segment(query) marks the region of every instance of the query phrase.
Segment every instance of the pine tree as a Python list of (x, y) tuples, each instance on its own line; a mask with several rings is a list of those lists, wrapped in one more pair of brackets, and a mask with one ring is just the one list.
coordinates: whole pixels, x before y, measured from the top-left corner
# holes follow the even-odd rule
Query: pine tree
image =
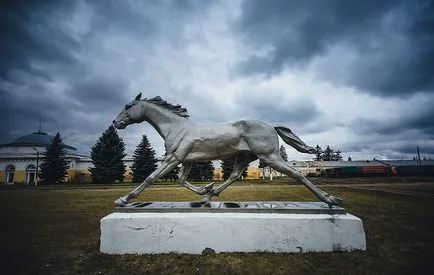
[(221, 162), (221, 166), (223, 175), (223, 179), (226, 180), (228, 179), (233, 170), (235, 159), (235, 157), (228, 157), (230, 158), (223, 159)]
[(332, 156), (332, 160), (337, 161), (341, 161), (343, 158), (341, 154), (343, 152), (340, 150), (338, 150), (334, 152)]
[(157, 169), (157, 160), (155, 157), (155, 150), (151, 146), (146, 136), (147, 135), (143, 135), (142, 140), (135, 150), (133, 154), (133, 163), (131, 167), (133, 174), (133, 182), (138, 183), (142, 182), (153, 172)]
[(69, 161), (65, 160), (66, 153), (65, 146), (62, 142), (62, 138), (58, 132), (52, 139), (46, 150), (43, 154), (42, 160), (43, 162), (40, 166), (40, 171), (39, 176), (44, 184), (53, 184), (60, 183), (64, 182), (68, 167)]
[[(223, 178), (224, 180), (228, 179), (232, 172), (234, 167), (235, 161), (237, 157), (237, 155), (234, 155), (234, 156), (224, 159), (221, 161), (221, 165), (223, 174)], [(248, 167), (247, 165), (242, 174), (243, 178), (247, 176), (247, 167)]]
[(314, 160), (316, 161), (320, 161), (323, 160), (323, 155), (322, 157), (323, 152), (322, 148), (318, 145), (315, 147), (316, 151)]
[(124, 152), (125, 150), (125, 144), (119, 136), (116, 130), (112, 125), (101, 136), (91, 150), (91, 157), (94, 167), (89, 169), (93, 183), (113, 183), (118, 180), (122, 182), (124, 175), (125, 167), (123, 159), (126, 155)]
[(264, 181), (265, 177), (265, 167), (268, 165), (266, 164), (261, 160), (259, 160), (258, 168), (262, 169), (262, 178)]
[(195, 182), (209, 181), (213, 179), (214, 175), (214, 168), (212, 162), (213, 161), (207, 161), (205, 162), (197, 162), (192, 164), (192, 167), (189, 175), (188, 178), (189, 181), (197, 181)]
[(287, 155), (285, 147), (282, 145), (281, 144), (280, 151), (280, 155), (285, 162), (289, 161), (288, 160), (288, 155)]
[[(165, 181), (175, 181), (179, 180), (179, 175), (181, 168), (180, 166), (177, 166), (168, 173), (162, 176), (161, 179)], [(167, 155), (167, 152), (164, 152), (166, 153), (163, 155), (164, 159)]]
[(214, 175), (214, 167), (212, 161), (207, 161), (202, 164), (202, 181), (210, 181), (213, 179)]
[(177, 181), (179, 178), (179, 173), (181, 168), (178, 166), (177, 166), (168, 173), (164, 175), (161, 179), (165, 181)]
[(330, 161), (334, 159), (333, 158), (334, 150), (333, 150), (328, 146), (327, 146), (322, 155), (322, 160), (326, 161)]
[(244, 170), (242, 174), (242, 178), (245, 179), (246, 178), (248, 174), (248, 171), (249, 163)]

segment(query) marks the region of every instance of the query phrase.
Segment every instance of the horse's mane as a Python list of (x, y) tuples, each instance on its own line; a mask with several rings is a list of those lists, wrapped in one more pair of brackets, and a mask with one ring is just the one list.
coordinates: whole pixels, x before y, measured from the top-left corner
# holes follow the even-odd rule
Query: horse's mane
[(156, 96), (156, 97), (149, 99), (145, 99), (145, 101), (162, 107), (166, 109), (179, 116), (188, 118), (189, 117), (190, 117), (186, 108), (185, 108), (180, 105), (174, 105), (164, 100), (159, 96)]

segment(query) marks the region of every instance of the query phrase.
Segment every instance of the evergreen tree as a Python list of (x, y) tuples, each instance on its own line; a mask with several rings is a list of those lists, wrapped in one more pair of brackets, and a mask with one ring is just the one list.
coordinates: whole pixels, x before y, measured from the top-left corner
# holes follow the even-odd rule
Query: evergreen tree
[(245, 179), (246, 178), (248, 174), (248, 171), (249, 163), (244, 170), (242, 174), (242, 178)]
[(189, 181), (197, 181), (195, 182), (209, 181), (213, 179), (214, 175), (214, 168), (212, 162), (213, 161), (207, 161), (205, 162), (196, 162), (192, 164), (192, 167), (189, 175), (188, 178)]
[(58, 132), (52, 139), (46, 150), (43, 154), (42, 160), (43, 162), (40, 166), (40, 171), (39, 176), (44, 184), (54, 184), (63, 182), (67, 173), (68, 166), (69, 162), (65, 160), (66, 153), (65, 146), (62, 142), (62, 138)]
[(202, 181), (209, 181), (213, 180), (214, 174), (214, 167), (212, 161), (207, 161), (202, 164)]
[(285, 162), (289, 161), (288, 160), (288, 155), (287, 155), (285, 147), (282, 145), (281, 144), (280, 151), (280, 155)]
[[(224, 180), (228, 179), (233, 170), (235, 161), (237, 157), (237, 155), (234, 155), (234, 156), (224, 159), (221, 161), (221, 165), (223, 174), (223, 178)], [(248, 167), (247, 165), (242, 174), (243, 178), (247, 176), (247, 167)]]
[(330, 161), (333, 160), (334, 150), (333, 150), (328, 146), (327, 146), (322, 155), (322, 160), (326, 161)]
[(94, 167), (89, 169), (93, 183), (113, 183), (118, 180), (122, 182), (124, 175), (125, 167), (123, 159), (126, 155), (125, 152), (125, 144), (119, 136), (116, 130), (112, 125), (101, 136), (91, 150), (91, 157)]
[(233, 170), (234, 165), (235, 157), (228, 157), (230, 158), (223, 159), (221, 162), (221, 166), (223, 175), (223, 179), (226, 180), (228, 179)]
[[(168, 173), (161, 177), (162, 180), (167, 181), (177, 181), (179, 178), (179, 174), (181, 167), (179, 166), (177, 166)], [(167, 152), (162, 156), (165, 158), (166, 158), (167, 154)]]
[(322, 148), (318, 145), (315, 147), (316, 151), (314, 160), (316, 161), (320, 161), (323, 160), (323, 155), (322, 157), (323, 152)]
[(168, 173), (164, 175), (161, 179), (165, 181), (175, 181), (179, 180), (179, 173), (181, 168), (178, 166), (177, 166)]
[(131, 167), (133, 174), (133, 182), (138, 183), (142, 182), (153, 172), (157, 169), (157, 160), (155, 157), (155, 150), (151, 146), (146, 136), (147, 135), (143, 135), (142, 140), (135, 150), (133, 154), (133, 163)]
[(265, 178), (265, 168), (267, 165), (261, 160), (259, 160), (258, 169), (259, 167), (262, 171), (262, 180), (266, 179)]
[(341, 161), (343, 158), (341, 154), (343, 152), (340, 150), (338, 150), (334, 152), (332, 156), (332, 160), (337, 161)]

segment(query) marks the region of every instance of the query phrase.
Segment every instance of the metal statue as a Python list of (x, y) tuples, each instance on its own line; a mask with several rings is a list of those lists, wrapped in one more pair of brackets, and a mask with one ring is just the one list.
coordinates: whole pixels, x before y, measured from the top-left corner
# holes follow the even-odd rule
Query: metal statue
[[(278, 136), (282, 137), (283, 141), (300, 152), (314, 154), (316, 150), (306, 144), (288, 128), (282, 125), (271, 126), (264, 122), (249, 119), (219, 124), (198, 124), (191, 120), (186, 109), (179, 105), (173, 105), (165, 101), (158, 96), (150, 99), (141, 100), (141, 92), (134, 100), (127, 104), (113, 122), (114, 128), (123, 129), (128, 125), (145, 121), (151, 124), (165, 141), (165, 147), (167, 154), (161, 165), (135, 189), (128, 194), (115, 201), (116, 205), (121, 206), (126, 205), (130, 199), (136, 198), (145, 188), (180, 164), (182, 164), (180, 179), (181, 185), (198, 194), (203, 196), (206, 203), (220, 193), (242, 175), (242, 173), (249, 163), (259, 159), (274, 169), (295, 179), (304, 185), (318, 198), (331, 206), (339, 204), (342, 200), (336, 197), (328, 195), (313, 184), (297, 170), (286, 163), (281, 157), (279, 151)], [(197, 187), (186, 181), (193, 162), (222, 159), (235, 156), (235, 162), (233, 171), (228, 179), (214, 190), (212, 183), (202, 187)]]

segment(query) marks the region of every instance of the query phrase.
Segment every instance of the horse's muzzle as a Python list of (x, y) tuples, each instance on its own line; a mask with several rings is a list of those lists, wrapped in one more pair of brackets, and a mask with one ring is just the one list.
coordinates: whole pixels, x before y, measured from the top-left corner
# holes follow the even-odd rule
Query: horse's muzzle
[(126, 128), (126, 124), (122, 122), (119, 123), (114, 120), (113, 119), (113, 123), (112, 121), (114, 127), (117, 129), (124, 129)]

